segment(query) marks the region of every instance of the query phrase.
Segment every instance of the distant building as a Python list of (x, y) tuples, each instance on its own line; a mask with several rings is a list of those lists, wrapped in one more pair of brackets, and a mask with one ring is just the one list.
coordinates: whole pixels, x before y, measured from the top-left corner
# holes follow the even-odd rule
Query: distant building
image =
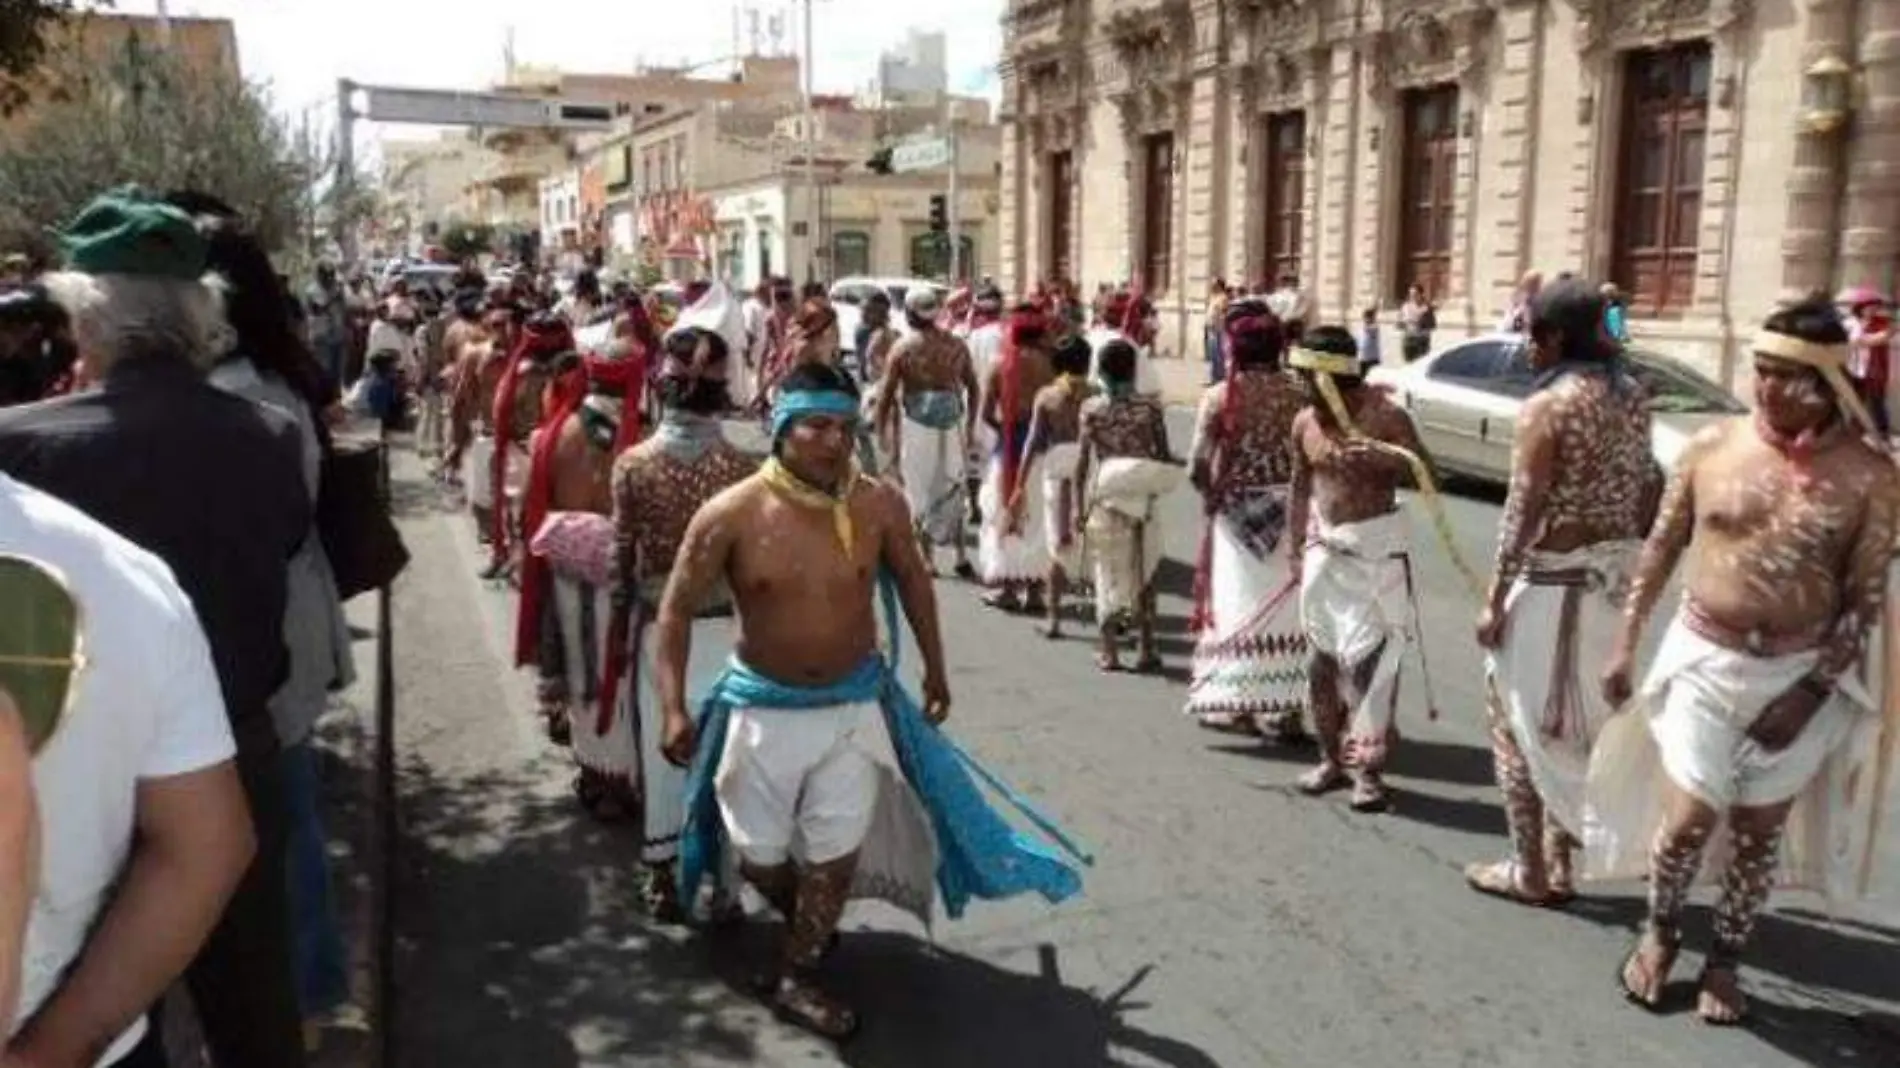
[(1750, 0), (1276, 0), (1272, 2), (1009, 0), (1005, 17), (1002, 281), (1012, 288), (1063, 275), (1089, 291), (1099, 283), (1141, 279), (1161, 310), (1163, 349), (1198, 354), (1208, 285), (1296, 276), (1327, 322), (1353, 321), (1364, 307), (1393, 307), (1415, 283), (1433, 298), (1442, 340), (1491, 329), (1523, 273), (1573, 271), (1621, 286), (1636, 341), (1669, 349), (1726, 383), (1746, 377), (1745, 345), (1759, 318), (1786, 293), (1858, 283), (1892, 286), (1900, 259), (1900, 0), (1757, 3)]
[(881, 55), (878, 62), (877, 75), (871, 94), (880, 106), (931, 101), (942, 97), (949, 91), (946, 38), (942, 32), (923, 32), (912, 29), (902, 45)]

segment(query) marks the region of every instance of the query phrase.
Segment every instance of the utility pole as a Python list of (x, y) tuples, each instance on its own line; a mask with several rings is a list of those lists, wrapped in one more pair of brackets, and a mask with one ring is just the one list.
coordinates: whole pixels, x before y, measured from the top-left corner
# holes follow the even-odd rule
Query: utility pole
[(353, 201), (355, 175), (354, 156), (354, 124), (353, 97), (357, 87), (350, 79), (339, 79), (337, 84), (338, 94), (338, 119), (335, 150), (335, 176), (331, 195), (333, 222), (342, 259), (346, 264), (354, 262), (356, 253), (354, 229), (344, 210)]
[(156, 11), (158, 38), (161, 49), (169, 50), (172, 42), (171, 33), (172, 28), (167, 0), (157, 0)]
[(954, 287), (961, 281), (962, 269), (959, 199), (959, 143), (951, 98), (946, 85), (943, 104), (945, 135), (949, 155), (947, 186), (946, 210), (949, 238), (949, 261), (950, 284)]
[(815, 44), (813, 30), (813, 0), (803, 0), (804, 53), (803, 60), (804, 151), (807, 258), (807, 280), (817, 280), (818, 207), (815, 162), (816, 128), (814, 92)]

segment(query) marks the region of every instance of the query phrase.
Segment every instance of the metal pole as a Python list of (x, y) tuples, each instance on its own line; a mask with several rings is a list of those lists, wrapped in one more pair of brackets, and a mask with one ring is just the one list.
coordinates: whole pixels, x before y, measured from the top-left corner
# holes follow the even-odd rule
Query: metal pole
[(807, 280), (816, 280), (818, 221), (815, 167), (815, 137), (814, 68), (815, 53), (813, 29), (813, 0), (803, 0), (804, 41), (803, 76), (804, 135), (807, 254)]
[(355, 174), (354, 161), (353, 96), (357, 85), (348, 79), (338, 79), (338, 123), (336, 137), (336, 162), (335, 185), (332, 197), (336, 238), (344, 263), (352, 263), (355, 259), (355, 245), (353, 229), (343, 210), (352, 198)]
[(161, 48), (169, 51), (172, 41), (171, 32), (172, 26), (170, 18), (167, 0), (158, 0), (156, 7), (156, 13), (158, 37)]
[(959, 200), (959, 144), (954, 117), (950, 111), (950, 97), (946, 91), (945, 104), (948, 153), (949, 157), (946, 204), (946, 212), (950, 244), (950, 282), (955, 287), (962, 279), (962, 269)]

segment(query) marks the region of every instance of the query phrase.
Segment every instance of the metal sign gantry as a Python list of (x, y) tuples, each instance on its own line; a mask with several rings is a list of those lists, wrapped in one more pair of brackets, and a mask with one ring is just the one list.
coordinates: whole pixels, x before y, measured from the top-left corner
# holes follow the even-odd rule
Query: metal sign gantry
[[(610, 129), (615, 118), (635, 112), (632, 103), (574, 100), (556, 96), (490, 93), (362, 85), (347, 79), (337, 80), (338, 119), (336, 152), (338, 180), (346, 193), (354, 180), (354, 124), (360, 120), (423, 125), (604, 131)], [(346, 259), (354, 259), (354, 236), (341, 218), (337, 220), (337, 241)], [(356, 97), (361, 93), (365, 103), (359, 113)]]

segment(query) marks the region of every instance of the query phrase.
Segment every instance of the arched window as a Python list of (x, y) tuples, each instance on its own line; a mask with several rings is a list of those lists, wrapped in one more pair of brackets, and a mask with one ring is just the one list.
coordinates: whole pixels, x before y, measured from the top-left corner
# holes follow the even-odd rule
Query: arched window
[[(951, 271), (948, 235), (935, 232), (923, 232), (911, 238), (909, 262), (911, 274), (916, 277), (935, 279), (948, 279)], [(962, 277), (976, 277), (976, 245), (973, 237), (963, 236), (960, 240), (960, 266)]]
[(848, 230), (837, 232), (833, 238), (833, 265), (834, 277), (840, 278), (871, 274), (870, 236), (864, 232)]

